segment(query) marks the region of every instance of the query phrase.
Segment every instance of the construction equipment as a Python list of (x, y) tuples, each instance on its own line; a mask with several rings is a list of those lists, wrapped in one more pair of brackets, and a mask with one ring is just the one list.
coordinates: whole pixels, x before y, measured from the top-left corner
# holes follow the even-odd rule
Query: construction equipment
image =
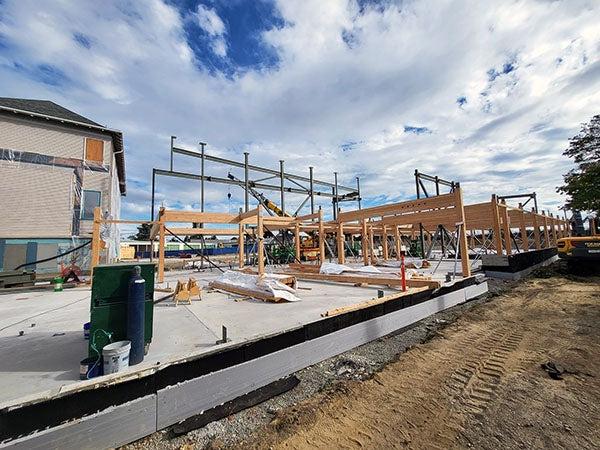
[[(275, 203), (270, 200), (265, 196), (249, 185), (248, 188), (249, 193), (262, 205), (266, 208), (267, 212), (271, 215), (276, 215), (280, 217), (291, 217), (290, 215), (282, 211)], [(241, 182), (241, 180), (236, 177), (232, 174), (228, 172), (228, 178), (232, 180)]]
[(589, 218), (589, 236), (578, 236), (561, 238), (557, 241), (558, 255), (560, 258), (571, 262), (587, 262), (600, 263), (600, 219)]

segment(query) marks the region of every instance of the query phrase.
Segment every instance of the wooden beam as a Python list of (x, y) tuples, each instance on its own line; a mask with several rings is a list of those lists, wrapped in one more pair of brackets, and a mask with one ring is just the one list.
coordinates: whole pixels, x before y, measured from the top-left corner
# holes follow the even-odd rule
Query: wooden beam
[(238, 264), (239, 268), (243, 268), (244, 267), (245, 259), (245, 249), (244, 234), (245, 236), (244, 224), (240, 223), (239, 225), (238, 223)]
[(300, 224), (296, 223), (294, 230), (295, 253), (297, 260), (301, 261), (301, 249), (300, 234), (300, 230), (299, 225)]
[[(375, 285), (395, 287), (402, 287), (402, 281), (400, 277), (367, 276), (359, 275), (337, 275), (294, 271), (293, 270), (280, 272), (287, 275), (292, 275), (299, 279), (321, 281), (345, 283), (358, 284)], [(422, 279), (408, 279), (405, 284), (409, 287), (421, 287), (425, 286), (431, 288), (438, 288), (442, 285), (438, 281)]]
[(499, 209), (498, 204), (497, 197), (494, 193), (491, 200), (492, 219), (494, 238), (494, 244), (498, 255), (502, 255), (503, 253), (502, 239), (501, 234)]
[(374, 239), (373, 231), (372, 227), (369, 227), (368, 230), (369, 245), (370, 255), (370, 263), (371, 265), (375, 265), (374, 241)]
[(259, 208), (254, 208), (238, 215), (238, 222), (242, 222), (246, 219), (250, 219), (254, 222), (256, 221), (257, 209)]
[(506, 205), (499, 205), (501, 210), (502, 217), (502, 221), (504, 236), (504, 243), (507, 255), (512, 255), (512, 241), (511, 236), (512, 236), (510, 224), (510, 220), (508, 214), (508, 210)]
[(522, 248), (523, 251), (527, 251), (529, 250), (529, 246), (528, 237), (525, 218), (525, 214), (523, 210), (522, 209), (518, 211), (520, 211), (519, 218), (519, 223), (521, 236)]
[(329, 317), (366, 308), (372, 306), (388, 302), (406, 296), (431, 289), (428, 287), (417, 287), (408, 289), (402, 292), (390, 294), (382, 297), (377, 298), (347, 306), (331, 309), (321, 314), (322, 317)]
[(382, 233), (383, 249), (383, 260), (386, 261), (388, 260), (389, 256), (387, 237), (388, 237), (387, 232), (387, 226), (383, 225)]
[(225, 223), (238, 224), (238, 215), (223, 213), (197, 212), (191, 211), (185, 211), (165, 210), (163, 215), (164, 223), (175, 222), (198, 223)]
[(264, 233), (263, 226), (262, 207), (259, 205), (257, 209), (257, 229), (258, 251), (258, 275), (260, 276), (264, 275)]
[(548, 225), (548, 218), (542, 210), (543, 216), (543, 222), (544, 230), (545, 244), (546, 248), (550, 248), (550, 239)]
[(238, 229), (236, 228), (221, 229), (211, 228), (188, 228), (172, 227), (168, 227), (169, 231), (175, 235), (180, 236), (191, 236), (195, 235), (210, 236), (214, 235), (217, 236), (238, 236)]
[(455, 199), (455, 203), (457, 214), (457, 222), (461, 224), (458, 237), (461, 253), (461, 257), (462, 277), (468, 277), (471, 275), (470, 266), (468, 246), (466, 232), (467, 225), (466, 222), (464, 209), (462, 195), (462, 189), (458, 187), (454, 190)]
[(160, 220), (159, 231), (159, 248), (158, 257), (159, 261), (158, 268), (158, 283), (162, 283), (164, 280), (165, 251), (165, 225), (163, 220), (164, 216), (161, 216), (159, 220)]
[(93, 213), (93, 220), (92, 239), (91, 258), (90, 271), (93, 276), (93, 269), (99, 264), (100, 256), (101, 239), (100, 238), (100, 221), (102, 216), (100, 207), (95, 207)]
[(532, 211), (531, 216), (534, 230), (534, 241), (536, 250), (540, 250), (542, 247), (541, 245), (540, 232), (537, 212), (536, 214), (534, 210), (532, 207)]
[(343, 223), (339, 221), (338, 225), (336, 237), (337, 242), (338, 260), (338, 264), (345, 264), (345, 238), (343, 228)]
[(367, 224), (366, 219), (361, 219), (361, 243), (362, 249), (363, 262), (365, 266), (369, 265), (369, 246), (368, 237)]
[(396, 258), (397, 260), (401, 260), (401, 251), (402, 243), (398, 226), (394, 226), (394, 239), (396, 254)]
[(323, 217), (323, 212), (320, 207), (318, 213), (319, 214), (318, 221), (318, 228), (319, 250), (319, 258), (322, 264), (325, 260), (325, 235)]

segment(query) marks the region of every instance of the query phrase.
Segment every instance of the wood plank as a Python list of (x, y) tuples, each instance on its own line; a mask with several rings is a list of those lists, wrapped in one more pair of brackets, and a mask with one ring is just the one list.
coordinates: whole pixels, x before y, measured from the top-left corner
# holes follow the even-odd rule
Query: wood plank
[(212, 236), (212, 235), (219, 236), (238, 236), (238, 229), (236, 228), (221, 229), (211, 228), (187, 228), (171, 227), (167, 227), (170, 232), (178, 236), (191, 236), (195, 235)]
[(391, 294), (378, 298), (373, 298), (370, 300), (347, 306), (331, 309), (321, 314), (322, 317), (329, 317), (366, 308), (372, 306), (388, 302), (406, 296), (432, 289), (428, 287), (417, 287), (408, 289), (405, 291)]
[[(316, 273), (289, 271), (281, 271), (280, 273), (292, 275), (301, 280), (310, 280), (357, 284), (388, 286), (402, 286), (402, 281), (399, 277), (393, 278), (389, 277), (353, 275), (337, 275)], [(426, 286), (432, 288), (439, 288), (442, 283), (433, 280), (409, 279), (405, 281), (408, 287), (421, 287)]]
[(185, 211), (165, 210), (163, 216), (164, 222), (168, 223), (171, 222), (204, 223), (225, 223), (238, 224), (238, 215), (223, 213), (197, 212), (191, 211)]

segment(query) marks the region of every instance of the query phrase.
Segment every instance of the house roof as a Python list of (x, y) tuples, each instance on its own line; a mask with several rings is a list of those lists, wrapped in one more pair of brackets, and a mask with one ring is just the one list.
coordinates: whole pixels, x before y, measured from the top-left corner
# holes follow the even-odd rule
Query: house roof
[(46, 120), (81, 129), (93, 130), (111, 136), (115, 153), (120, 192), (124, 196), (126, 192), (124, 148), (122, 132), (108, 128), (57, 104), (51, 101), (43, 100), (11, 98), (0, 97), (0, 111), (7, 111), (16, 114), (26, 116), (35, 120)]

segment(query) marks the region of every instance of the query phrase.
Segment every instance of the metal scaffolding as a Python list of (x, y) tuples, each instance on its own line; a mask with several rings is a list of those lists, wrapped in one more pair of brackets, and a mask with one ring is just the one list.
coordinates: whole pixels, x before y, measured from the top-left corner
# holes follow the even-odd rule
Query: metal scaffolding
[[(151, 220), (155, 217), (155, 203), (156, 181), (157, 176), (166, 176), (200, 181), (200, 210), (204, 211), (205, 202), (204, 197), (204, 181), (238, 186), (244, 189), (244, 210), (248, 212), (250, 200), (250, 188), (271, 191), (276, 191), (280, 193), (280, 208), (285, 214), (286, 210), (286, 193), (306, 195), (304, 200), (292, 215), (297, 215), (302, 208), (310, 201), (311, 214), (315, 214), (315, 196), (328, 198), (332, 198), (333, 216), (337, 217), (340, 202), (356, 201), (360, 209), (360, 180), (356, 176), (357, 188), (337, 184), (337, 172), (334, 172), (334, 183), (313, 179), (313, 166), (309, 167), (309, 177), (289, 173), (284, 170), (285, 160), (279, 160), (279, 169), (273, 169), (250, 164), (248, 151), (244, 153), (244, 161), (241, 162), (206, 154), (205, 149), (206, 143), (200, 141), (201, 152), (193, 151), (177, 147), (173, 144), (176, 137), (172, 135), (170, 153), (170, 166), (169, 170), (153, 168), (152, 175)], [(221, 164), (230, 167), (242, 168), (244, 172), (244, 180), (213, 176), (205, 174), (205, 161)], [(178, 154), (200, 159), (200, 174), (178, 171), (174, 170), (174, 154)], [(257, 172), (268, 176), (258, 179), (250, 180), (250, 172)], [(279, 184), (271, 184), (267, 181), (279, 179)]]

